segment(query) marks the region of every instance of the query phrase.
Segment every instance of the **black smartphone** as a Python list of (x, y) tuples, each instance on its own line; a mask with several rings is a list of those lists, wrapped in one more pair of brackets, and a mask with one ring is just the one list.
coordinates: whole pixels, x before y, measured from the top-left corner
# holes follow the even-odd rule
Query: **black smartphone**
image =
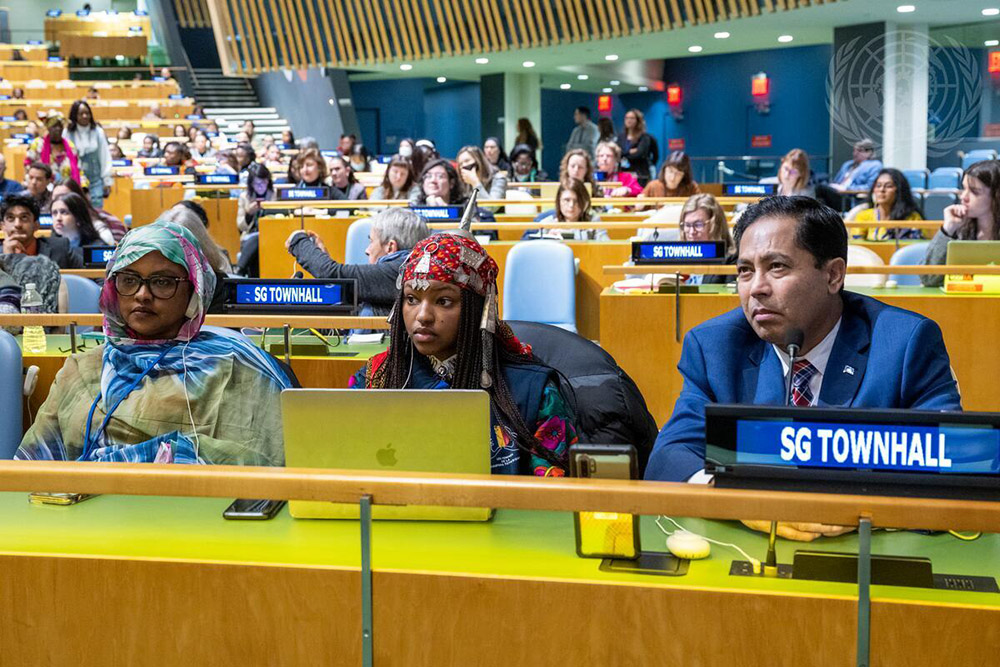
[(462, 169), (468, 171), (472, 171), (476, 170), (476, 165), (474, 164), (470, 164), (463, 166)]
[(231, 520), (267, 520), (273, 518), (287, 502), (283, 500), (249, 499), (236, 499), (223, 513), (223, 518)]
[[(575, 512), (574, 519), (577, 554), (582, 557), (633, 559), (638, 558), (640, 553), (639, 518), (631, 514), (604, 512)], [(575, 477), (630, 480), (638, 477), (637, 453), (632, 445), (580, 445), (572, 445), (569, 452), (570, 464), (570, 474)]]

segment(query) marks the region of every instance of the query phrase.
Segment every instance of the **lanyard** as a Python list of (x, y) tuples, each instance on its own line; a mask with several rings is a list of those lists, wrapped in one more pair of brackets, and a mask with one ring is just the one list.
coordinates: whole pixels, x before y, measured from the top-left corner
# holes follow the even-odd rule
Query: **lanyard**
[(149, 375), (156, 365), (161, 362), (173, 346), (166, 348), (142, 374), (132, 382), (124, 393), (107, 413), (94, 439), (95, 442), (91, 442), (91, 423), (97, 406), (101, 399), (101, 393), (96, 397), (93, 402), (88, 415), (85, 436), (84, 450), (79, 460), (83, 461), (88, 459), (92, 449), (98, 439), (105, 430), (113, 414), (124, 400), (135, 390), (145, 377)]

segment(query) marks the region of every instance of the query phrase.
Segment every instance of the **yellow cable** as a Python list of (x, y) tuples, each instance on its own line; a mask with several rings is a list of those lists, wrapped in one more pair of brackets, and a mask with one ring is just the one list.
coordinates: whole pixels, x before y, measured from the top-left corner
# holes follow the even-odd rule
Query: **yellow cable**
[(949, 530), (948, 533), (954, 537), (960, 540), (965, 541), (973, 541), (981, 537), (982, 533), (980, 532), (975, 532), (971, 534), (964, 535), (956, 531)]

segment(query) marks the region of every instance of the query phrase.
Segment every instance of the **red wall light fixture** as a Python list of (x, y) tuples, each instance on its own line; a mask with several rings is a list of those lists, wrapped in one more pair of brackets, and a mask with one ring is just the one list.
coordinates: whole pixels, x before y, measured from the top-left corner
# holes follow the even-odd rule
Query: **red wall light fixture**
[(666, 87), (667, 99), (667, 103), (672, 106), (679, 106), (682, 102), (682, 89), (680, 85), (676, 84), (671, 84)]
[(758, 98), (768, 96), (770, 91), (770, 81), (766, 73), (760, 72), (752, 77), (751, 82), (751, 93), (753, 97)]
[(611, 95), (600, 95), (598, 98), (598, 103), (597, 105), (599, 113), (610, 113), (612, 110), (612, 99)]
[(1000, 73), (1000, 51), (994, 51), (989, 53), (988, 68), (989, 73), (994, 74)]

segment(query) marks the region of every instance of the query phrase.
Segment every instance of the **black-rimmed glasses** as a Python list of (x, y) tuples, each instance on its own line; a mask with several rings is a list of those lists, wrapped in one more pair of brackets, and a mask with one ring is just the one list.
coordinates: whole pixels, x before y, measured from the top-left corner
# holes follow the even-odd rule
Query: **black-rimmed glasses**
[(160, 275), (143, 278), (137, 274), (129, 272), (115, 272), (112, 276), (113, 284), (118, 294), (122, 296), (134, 296), (144, 284), (154, 297), (160, 299), (169, 299), (174, 297), (181, 282), (189, 282), (187, 278), (182, 278)]

